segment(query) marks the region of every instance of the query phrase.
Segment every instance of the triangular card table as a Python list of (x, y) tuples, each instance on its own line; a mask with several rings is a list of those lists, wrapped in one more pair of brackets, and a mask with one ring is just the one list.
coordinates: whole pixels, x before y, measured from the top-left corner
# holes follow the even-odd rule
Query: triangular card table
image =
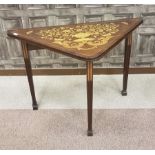
[(36, 100), (33, 81), (31, 64), (29, 54), (29, 50), (40, 48), (45, 48), (71, 57), (85, 61), (87, 65), (87, 98), (88, 120), (88, 127), (87, 136), (93, 136), (92, 123), (93, 87), (93, 61), (101, 58), (114, 47), (124, 39), (125, 39), (125, 50), (124, 61), (123, 82), (123, 86), (122, 95), (127, 95), (127, 83), (129, 66), (131, 49), (132, 41), (132, 31), (136, 29), (142, 22), (142, 18), (131, 18), (129, 19), (125, 19), (108, 21), (102, 22), (82, 23), (69, 25), (65, 25), (36, 28), (21, 29), (9, 30), (8, 35), (17, 39), (21, 40), (22, 49), (26, 68), (27, 75), (29, 83), (32, 99), (33, 105), (33, 109), (36, 110), (38, 109), (37, 101)]

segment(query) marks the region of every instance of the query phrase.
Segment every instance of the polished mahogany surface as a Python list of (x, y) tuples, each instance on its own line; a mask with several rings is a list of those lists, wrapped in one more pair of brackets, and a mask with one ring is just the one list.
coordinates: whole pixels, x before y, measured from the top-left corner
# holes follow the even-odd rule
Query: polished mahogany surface
[(66, 25), (55, 26), (35, 28), (9, 30), (7, 35), (17, 38), (17, 39), (26, 41), (28, 44), (45, 48), (73, 57), (84, 60), (91, 60), (98, 59), (100, 58), (116, 45), (143, 22), (141, 18), (131, 18), (129, 19), (125, 19), (101, 22), (83, 23), (78, 24)]

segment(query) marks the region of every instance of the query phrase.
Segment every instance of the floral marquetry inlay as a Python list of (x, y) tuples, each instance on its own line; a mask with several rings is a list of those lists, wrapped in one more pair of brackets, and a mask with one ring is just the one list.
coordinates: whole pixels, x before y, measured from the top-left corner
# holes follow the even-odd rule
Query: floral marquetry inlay
[(113, 36), (117, 31), (118, 33), (118, 25), (111, 23), (109, 24), (100, 24), (92, 25), (94, 24), (86, 25), (78, 25), (74, 27), (65, 27), (53, 28), (46, 30), (40, 30), (38, 34), (39, 35), (43, 38), (46, 39), (51, 40), (52, 43), (58, 44), (66, 48), (74, 48), (80, 50), (86, 50), (95, 48), (100, 45), (106, 44)]
[[(110, 39), (114, 37), (119, 30), (119, 24), (117, 24), (110, 22), (112, 23), (105, 23), (91, 24), (68, 26), (52, 27), (47, 29), (43, 29), (36, 32), (35, 34), (41, 38), (49, 41), (52, 43), (59, 45), (60, 45), (65, 48), (72, 49), (83, 50), (87, 50), (97, 48), (98, 46), (106, 44)], [(26, 34), (28, 35), (33, 34), (33, 31), (27, 31)], [(128, 22), (121, 22), (121, 24), (126, 25), (128, 25)]]
[(115, 33), (119, 31), (118, 29), (119, 25), (112, 23), (104, 24), (100, 23), (98, 24), (79, 25), (78, 25), (71, 27), (55, 27), (47, 29), (41, 30), (38, 32), (37, 33), (42, 39), (46, 39), (51, 41), (51, 43), (54, 43), (62, 46), (66, 48), (72, 48), (80, 50), (84, 50), (93, 49), (100, 45), (103, 45), (107, 43), (115, 34)]

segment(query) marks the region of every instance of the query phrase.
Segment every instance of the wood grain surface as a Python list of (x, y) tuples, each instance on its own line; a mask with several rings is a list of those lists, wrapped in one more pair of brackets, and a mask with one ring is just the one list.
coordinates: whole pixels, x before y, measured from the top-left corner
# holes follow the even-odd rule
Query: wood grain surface
[(132, 19), (110, 20), (112, 21), (100, 22), (83, 23), (77, 24), (63, 25), (48, 27), (44, 27), (24, 29), (19, 29), (9, 30), (7, 34), (12, 37), (16, 38), (17, 39), (26, 41), (27, 43), (31, 45), (49, 49), (49, 50), (53, 50), (66, 55), (82, 60), (95, 60), (100, 58), (104, 55), (111, 49), (115, 46), (131, 32), (135, 29), (141, 24), (143, 20), (140, 18), (130, 18)]

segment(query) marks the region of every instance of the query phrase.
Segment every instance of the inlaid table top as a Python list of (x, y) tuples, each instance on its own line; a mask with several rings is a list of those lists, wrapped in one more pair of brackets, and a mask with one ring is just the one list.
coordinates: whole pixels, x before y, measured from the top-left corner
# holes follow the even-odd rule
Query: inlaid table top
[(92, 60), (100, 58), (119, 42), (128, 34), (132, 31), (142, 23), (142, 19), (138, 18), (133, 18), (131, 19), (126, 19), (101, 22), (82, 23), (78, 24), (66, 25), (55, 26), (35, 28), (21, 29), (10, 30), (8, 31), (8, 35), (14, 37), (18, 39), (27, 41), (28, 43), (32, 45), (36, 45), (42, 47), (59, 52), (60, 53), (73, 57), (84, 60)]

